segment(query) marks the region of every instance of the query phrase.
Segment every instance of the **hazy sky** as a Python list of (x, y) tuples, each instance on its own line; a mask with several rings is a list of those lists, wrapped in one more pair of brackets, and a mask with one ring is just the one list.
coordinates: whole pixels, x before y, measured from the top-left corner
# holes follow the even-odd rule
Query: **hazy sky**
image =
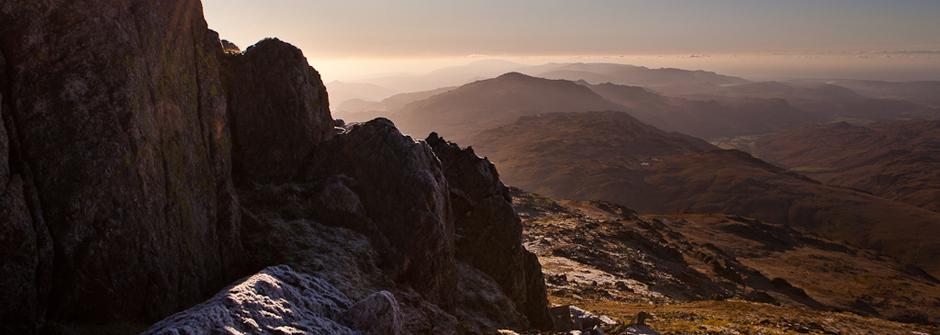
[[(872, 56), (887, 51), (895, 58), (909, 55), (930, 66), (940, 58), (940, 0), (811, 0), (738, 1), (726, 0), (656, 0), (642, 1), (620, 0), (481, 0), (472, 1), (425, 0), (203, 0), (205, 14), (211, 29), (243, 48), (265, 37), (277, 37), (301, 48), (312, 64), (327, 77), (347, 77), (356, 61), (400, 59), (448, 60), (469, 62), (474, 55), (505, 58), (543, 56), (692, 55), (767, 54), (856, 56), (860, 51)], [(331, 66), (339, 72), (328, 73)], [(425, 61), (426, 67), (436, 63)]]

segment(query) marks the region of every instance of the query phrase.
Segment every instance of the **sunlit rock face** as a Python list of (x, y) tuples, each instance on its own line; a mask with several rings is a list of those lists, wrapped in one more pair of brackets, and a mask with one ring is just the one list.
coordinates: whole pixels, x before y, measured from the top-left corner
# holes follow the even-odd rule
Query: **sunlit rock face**
[(22, 268), (9, 270), (26, 279), (22, 286), (0, 288), (4, 295), (22, 289), (14, 310), (3, 310), (3, 319), (26, 323), (45, 318), (91, 322), (131, 318), (156, 319), (188, 306), (230, 281), (240, 253), (237, 204), (230, 177), (229, 138), (224, 99), (216, 55), (222, 51), (217, 34), (207, 29), (199, 1), (51, 1), (8, 1), (0, 5), (0, 52), (4, 61), (2, 76), (3, 118), (10, 161), (1, 182), (6, 194), (0, 212), (11, 213), (14, 222), (2, 225), (24, 244), (1, 256), (4, 264), (15, 264)]
[(266, 333), (297, 334), (361, 334), (360, 329), (369, 334), (400, 334), (402, 316), (398, 308), (398, 303), (394, 296), (385, 291), (379, 292), (355, 304), (333, 286), (321, 279), (294, 271), (287, 265), (267, 268), (256, 274), (232, 285), (204, 303), (174, 315), (152, 326), (145, 334), (151, 335), (164, 334), (243, 334)]
[(263, 40), (240, 53), (228, 53), (224, 55), (222, 76), (228, 99), (228, 114), (232, 124), (234, 144), (233, 151), (236, 180), (260, 182), (284, 182), (292, 179), (317, 144), (329, 138), (333, 133), (333, 120), (330, 114), (327, 92), (318, 72), (309, 65), (301, 50), (276, 38)]

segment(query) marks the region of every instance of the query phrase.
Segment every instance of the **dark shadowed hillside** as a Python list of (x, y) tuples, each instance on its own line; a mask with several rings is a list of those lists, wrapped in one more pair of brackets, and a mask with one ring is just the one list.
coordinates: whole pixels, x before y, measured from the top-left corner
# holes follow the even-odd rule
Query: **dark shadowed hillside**
[(615, 185), (633, 178), (634, 170), (651, 163), (654, 157), (701, 152), (710, 147), (707, 143), (667, 133), (654, 127), (642, 123), (624, 112), (556, 113), (524, 117), (509, 125), (484, 131), (470, 141), (476, 152), (489, 158), (502, 172), (502, 179), (509, 184), (553, 196), (557, 195), (587, 199), (604, 199), (600, 196), (607, 189), (595, 187), (602, 185)]
[(804, 126), (782, 133), (757, 139), (754, 144), (753, 152), (763, 159), (804, 174), (822, 182), (864, 190), (879, 196), (907, 203), (935, 211), (940, 211), (940, 121), (912, 120), (892, 123), (874, 123), (863, 126), (854, 126), (844, 122), (825, 125)]
[[(584, 125), (627, 123), (625, 119), (596, 120), (605, 114), (569, 113), (546, 116), (541, 118), (529, 117), (510, 125), (482, 132), (471, 141), (476, 151), (492, 160), (502, 172), (502, 179), (508, 184), (556, 198), (607, 200), (625, 205), (642, 213), (670, 213), (680, 211), (703, 213), (724, 213), (748, 216), (769, 222), (807, 228), (830, 238), (847, 241), (855, 245), (881, 251), (934, 273), (940, 272), (940, 246), (933, 240), (940, 232), (940, 214), (850, 189), (825, 185), (754, 158), (741, 151), (713, 151), (702, 153), (662, 132), (644, 131), (650, 126), (592, 127)], [(635, 150), (638, 137), (648, 143)]]

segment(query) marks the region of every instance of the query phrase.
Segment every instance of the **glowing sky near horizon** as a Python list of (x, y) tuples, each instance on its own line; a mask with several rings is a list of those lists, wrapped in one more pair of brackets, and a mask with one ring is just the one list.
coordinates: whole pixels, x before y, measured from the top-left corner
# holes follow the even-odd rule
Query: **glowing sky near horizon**
[[(618, 0), (487, 0), (467, 1), (445, 0), (428, 1), (422, 0), (203, 0), (204, 12), (210, 27), (243, 48), (265, 37), (277, 37), (301, 48), (312, 64), (326, 77), (342, 78), (358, 71), (380, 71), (380, 61), (398, 61), (402, 72), (438, 64), (449, 65), (486, 57), (498, 57), (517, 61), (521, 59), (562, 59), (573, 57), (602, 57), (624, 55), (675, 55), (789, 54), (793, 57), (831, 55), (850, 57), (861, 51), (870, 56), (886, 50), (896, 60), (882, 63), (902, 68), (937, 66), (936, 80), (940, 77), (940, 0), (827, 0), (746, 1), (726, 0), (668, 0), (646, 1)], [(907, 63), (898, 59), (906, 56), (916, 59)]]

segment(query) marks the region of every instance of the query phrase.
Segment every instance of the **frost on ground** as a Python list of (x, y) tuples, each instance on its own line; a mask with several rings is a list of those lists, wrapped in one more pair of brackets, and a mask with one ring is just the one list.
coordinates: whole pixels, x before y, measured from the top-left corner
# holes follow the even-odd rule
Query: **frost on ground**
[(336, 321), (353, 303), (343, 294), (323, 280), (296, 272), (286, 265), (267, 268), (258, 273), (239, 282), (205, 302), (190, 309), (176, 314), (152, 326), (145, 334), (233, 334), (256, 333), (310, 334), (359, 334), (359, 332), (345, 326)]

